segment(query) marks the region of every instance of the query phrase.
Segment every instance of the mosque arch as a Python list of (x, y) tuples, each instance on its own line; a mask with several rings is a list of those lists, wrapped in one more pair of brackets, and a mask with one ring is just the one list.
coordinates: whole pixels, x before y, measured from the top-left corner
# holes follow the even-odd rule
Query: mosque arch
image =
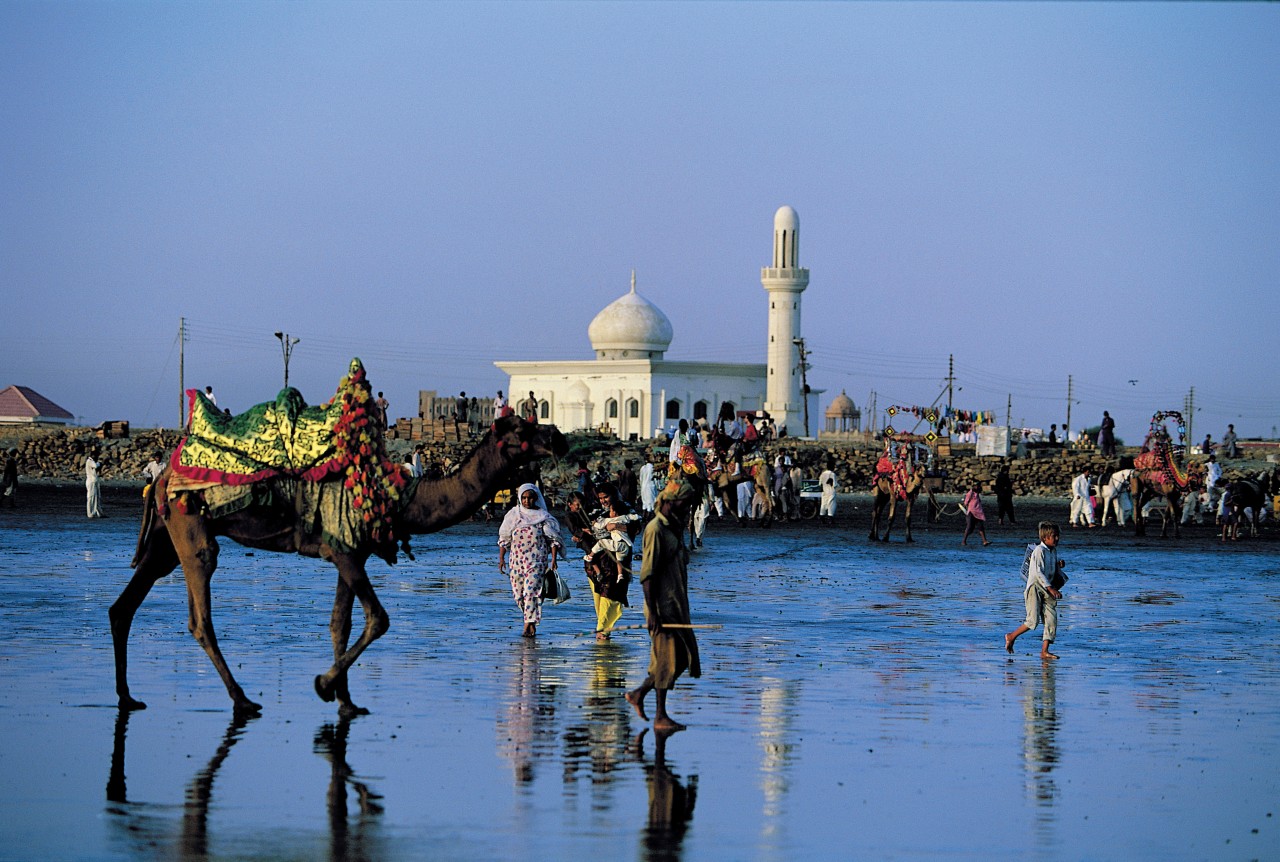
[(638, 419), (640, 415), (640, 404), (639, 399), (631, 398), (626, 401), (626, 414), (629, 419)]
[(708, 417), (709, 406), (707, 401), (705, 399), (695, 402), (693, 408), (693, 420), (700, 420), (707, 419)]
[(614, 398), (610, 398), (606, 400), (605, 409), (605, 414), (607, 419), (616, 420), (619, 416), (619, 408), (618, 401)]
[(666, 420), (675, 421), (680, 418), (680, 412), (681, 404), (678, 399), (671, 399), (666, 402), (664, 413)]

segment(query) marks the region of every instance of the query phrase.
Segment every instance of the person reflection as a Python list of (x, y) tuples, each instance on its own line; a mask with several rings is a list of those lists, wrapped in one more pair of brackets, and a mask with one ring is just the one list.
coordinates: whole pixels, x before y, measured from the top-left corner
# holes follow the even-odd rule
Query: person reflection
[[(678, 862), (682, 855), (682, 843), (691, 821), (696, 800), (698, 776), (691, 776), (686, 784), (668, 768), (665, 758), (665, 746), (668, 738), (674, 731), (655, 731), (653, 764), (646, 764), (646, 783), (648, 791), (648, 820), (642, 836), (642, 858), (648, 862)], [(632, 742), (638, 758), (644, 763), (644, 738), (648, 731), (646, 727)]]
[(583, 681), (581, 720), (565, 726), (562, 736), (564, 743), (564, 777), (567, 793), (575, 793), (578, 779), (585, 779), (593, 796), (593, 805), (604, 810), (611, 807), (614, 774), (626, 754), (630, 740), (630, 707), (617, 695), (624, 687), (629, 655), (625, 649), (612, 641), (605, 640), (592, 643), (590, 664), (574, 677)]
[(1039, 667), (1028, 671), (1023, 679), (1024, 745), (1024, 761), (1026, 765), (1029, 790), (1037, 807), (1051, 808), (1057, 799), (1059, 791), (1053, 774), (1060, 761), (1060, 751), (1057, 741), (1057, 735), (1061, 722), (1056, 706), (1056, 662), (1042, 662)]
[[(331, 777), (326, 799), (330, 830), (330, 859), (337, 860), (377, 858), (382, 854), (377, 849), (375, 828), (384, 809), (379, 801), (382, 797), (371, 790), (367, 784), (356, 779), (354, 771), (347, 762), (347, 747), (351, 718), (339, 718), (338, 724), (326, 723), (316, 732), (313, 742), (313, 750), (331, 763)], [(355, 791), (358, 807), (358, 814), (354, 829), (350, 827), (348, 816), (348, 788)]]
[(531, 784), (535, 778), (534, 763), (537, 756), (546, 753), (556, 744), (554, 687), (542, 685), (537, 641), (523, 640), (516, 649), (518, 656), (513, 659), (507, 695), (496, 723), (499, 753), (511, 761), (517, 786)]

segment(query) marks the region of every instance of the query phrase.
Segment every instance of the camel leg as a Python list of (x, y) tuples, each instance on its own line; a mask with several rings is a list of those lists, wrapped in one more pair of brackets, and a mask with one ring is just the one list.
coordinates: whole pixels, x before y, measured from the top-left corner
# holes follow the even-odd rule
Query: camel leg
[[(389, 616), (378, 600), (364, 568), (364, 558), (355, 558), (348, 555), (335, 555), (334, 562), (347, 587), (361, 603), (365, 618), (365, 626), (360, 636), (352, 647), (335, 658), (335, 664), (327, 671), (315, 678), (315, 689), (321, 700), (332, 701), (337, 697), (337, 681), (372, 642), (383, 635), (389, 628)], [(341, 631), (332, 631), (336, 647)], [(342, 621), (331, 620), (331, 626), (336, 621), (342, 627)], [(335, 604), (335, 616), (338, 609)]]
[[(1182, 512), (1181, 497), (1175, 490), (1166, 495), (1169, 510), (1171, 514), (1174, 527), (1174, 535), (1175, 539), (1180, 538), (1180, 524)], [(1162, 526), (1162, 538), (1166, 537), (1167, 533), (1167, 520)]]
[(1133, 517), (1135, 536), (1145, 536), (1146, 530), (1145, 519), (1143, 509), (1149, 499), (1149, 495), (1145, 487), (1135, 487), (1131, 489), (1131, 496), (1134, 501), (1134, 508)]
[[(354, 600), (354, 593), (343, 577), (339, 575), (336, 590), (330, 628), (334, 651), (334, 659), (336, 663), (347, 650), (351, 629)], [(334, 680), (333, 691), (339, 705), (339, 716), (345, 718), (367, 714), (370, 710), (354, 705), (348, 687), (348, 674), (344, 671)]]
[(128, 639), (134, 616), (156, 581), (177, 569), (179, 561), (168, 534), (162, 525), (151, 530), (140, 544), (140, 551), (133, 576), (108, 612), (115, 660), (116, 690), (121, 710), (146, 709), (146, 704), (131, 697), (128, 684), (127, 665)]
[(871, 540), (879, 540), (879, 525), (883, 504), (879, 495), (875, 494), (873, 497), (873, 505), (871, 529), (868, 538)]
[(220, 650), (211, 617), (211, 579), (216, 568), (219, 548), (215, 538), (202, 526), (198, 518), (189, 515), (170, 520), (170, 532), (181, 559), (187, 587), (189, 612), (188, 627), (192, 635), (209, 656), (233, 701), (233, 707), (236, 712), (256, 713), (261, 711), (261, 705), (249, 700), (233, 676)]
[(910, 544), (914, 542), (911, 532), (911, 521), (913, 504), (915, 497), (909, 494), (905, 501), (905, 511), (904, 513), (906, 542)]
[(888, 503), (885, 531), (881, 541), (886, 542), (890, 541), (890, 535), (896, 518), (897, 496), (891, 493)]

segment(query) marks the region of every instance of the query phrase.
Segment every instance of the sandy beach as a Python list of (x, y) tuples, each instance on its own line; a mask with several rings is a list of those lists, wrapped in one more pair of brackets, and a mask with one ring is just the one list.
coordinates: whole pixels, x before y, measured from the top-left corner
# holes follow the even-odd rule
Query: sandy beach
[[(700, 634), (704, 673), (671, 693), (671, 709), (690, 729), (658, 740), (620, 696), (644, 674), (648, 640), (638, 629), (597, 645), (585, 579), (569, 566), (574, 599), (546, 610), (536, 643), (522, 640), (507, 581), (496, 569), (496, 524), (473, 522), (415, 542), (418, 560), (370, 570), (393, 624), (351, 673), (352, 694), (373, 713), (347, 722), (313, 695), (311, 679), (331, 661), (327, 626), (335, 575), (325, 564), (225, 545), (214, 585), (214, 616), (223, 650), (263, 715), (238, 723), (210, 662), (186, 632), (185, 592), (179, 577), (162, 579), (138, 614), (131, 641), (131, 685), (150, 708), (127, 715), (116, 711), (106, 610), (127, 580), (140, 507), (132, 489), (109, 489), (104, 521), (83, 518), (83, 489), (30, 489), (18, 511), (0, 510), (4, 738), (0, 745), (0, 859), (31, 859), (742, 859), (1273, 859), (1280, 856), (1280, 652), (1274, 639), (1280, 560), (1274, 533), (1222, 546), (1211, 527), (1191, 527), (1179, 541), (1115, 530), (1065, 530), (1061, 550), (1070, 575), (1054, 662), (1041, 662), (1035, 633), (1006, 656), (1002, 636), (1021, 620), (1020, 556), (1039, 516), (1066, 521), (1066, 501), (1020, 501), (1018, 527), (990, 525), (991, 547), (960, 547), (961, 521), (916, 525), (916, 542), (869, 543), (865, 502), (827, 529), (811, 521), (752, 531), (714, 522), (689, 567), (694, 621), (724, 625)], [(642, 620), (633, 606), (622, 624)]]

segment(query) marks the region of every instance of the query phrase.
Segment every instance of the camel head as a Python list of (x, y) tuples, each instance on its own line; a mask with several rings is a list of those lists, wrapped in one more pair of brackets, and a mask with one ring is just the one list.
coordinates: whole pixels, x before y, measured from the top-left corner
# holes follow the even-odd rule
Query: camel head
[(509, 415), (495, 420), (488, 433), (486, 442), (493, 446), (515, 466), (523, 466), (545, 458), (559, 459), (569, 452), (568, 442), (564, 436), (554, 425), (533, 423), (515, 415)]

